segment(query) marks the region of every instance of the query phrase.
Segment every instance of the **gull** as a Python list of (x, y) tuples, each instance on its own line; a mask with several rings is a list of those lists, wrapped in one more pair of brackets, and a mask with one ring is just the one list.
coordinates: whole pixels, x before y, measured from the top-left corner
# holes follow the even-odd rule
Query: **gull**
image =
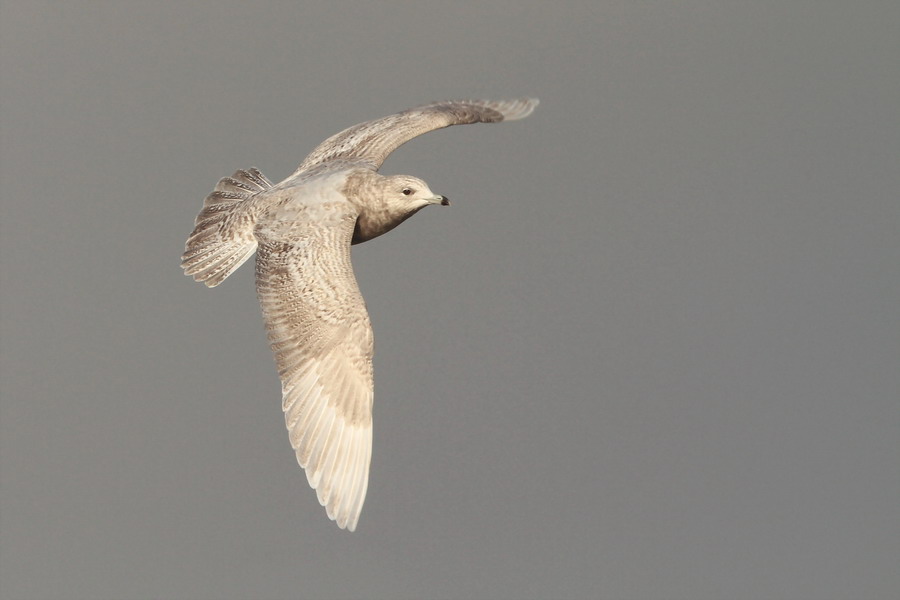
[(275, 185), (256, 168), (242, 169), (221, 180), (206, 198), (185, 247), (181, 265), (186, 275), (213, 288), (256, 253), (256, 290), (281, 383), (283, 410), (291, 444), (321, 505), (341, 529), (355, 530), (366, 495), (372, 447), (373, 361), (374, 345), (371, 323), (351, 265), (351, 246), (383, 235), (426, 206), (450, 204), (446, 197), (432, 192), (422, 179), (406, 175), (383, 176), (377, 171), (390, 153), (418, 135), (454, 125), (519, 120), (531, 114), (539, 100), (529, 98), (503, 101), (477, 100), (435, 102), (353, 126), (332, 136), (316, 147), (287, 179)]

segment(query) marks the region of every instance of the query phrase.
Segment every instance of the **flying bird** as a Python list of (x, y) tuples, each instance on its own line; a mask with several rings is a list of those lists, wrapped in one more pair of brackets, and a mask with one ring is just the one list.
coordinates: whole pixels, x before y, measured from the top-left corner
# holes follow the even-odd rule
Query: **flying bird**
[(256, 253), (256, 286), (270, 345), (276, 361), (282, 389), (282, 405), (292, 448), (327, 515), (343, 529), (355, 530), (366, 495), (372, 446), (373, 360), (373, 333), (367, 310), (351, 266), (350, 247), (386, 233), (426, 206), (450, 204), (446, 197), (433, 192), (423, 180), (407, 175), (383, 176), (377, 172), (389, 154), (407, 141), (433, 130), (461, 124), (501, 122), (525, 118), (538, 106), (537, 98), (505, 101), (476, 100), (436, 102), (349, 127), (324, 141), (309, 154), (290, 177), (275, 185), (254, 167), (221, 179), (205, 200), (182, 256), (183, 272), (210, 287), (216, 286)]

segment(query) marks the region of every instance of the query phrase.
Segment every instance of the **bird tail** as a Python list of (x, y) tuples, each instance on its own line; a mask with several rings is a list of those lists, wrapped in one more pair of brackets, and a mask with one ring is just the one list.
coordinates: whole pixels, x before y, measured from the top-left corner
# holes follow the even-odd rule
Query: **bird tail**
[(236, 171), (231, 177), (222, 178), (211, 193), (205, 199), (203, 208), (195, 220), (195, 227), (187, 241), (182, 259), (182, 267), (186, 274), (210, 287), (218, 285), (253, 255), (257, 247), (257, 242), (253, 234), (253, 223), (251, 219), (243, 219), (237, 214), (243, 203), (257, 194), (270, 188), (274, 185), (256, 168)]

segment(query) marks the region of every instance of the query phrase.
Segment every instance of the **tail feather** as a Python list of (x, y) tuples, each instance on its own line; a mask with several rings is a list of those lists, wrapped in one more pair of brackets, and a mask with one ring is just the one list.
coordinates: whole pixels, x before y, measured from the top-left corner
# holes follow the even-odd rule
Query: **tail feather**
[(238, 218), (234, 215), (244, 202), (260, 192), (270, 189), (273, 185), (264, 175), (255, 168), (245, 170), (239, 170), (229, 177), (222, 178), (205, 200), (203, 208), (195, 220), (195, 227), (187, 241), (182, 259), (182, 267), (188, 275), (212, 288), (220, 283), (252, 256), (258, 245), (253, 233), (251, 220)]

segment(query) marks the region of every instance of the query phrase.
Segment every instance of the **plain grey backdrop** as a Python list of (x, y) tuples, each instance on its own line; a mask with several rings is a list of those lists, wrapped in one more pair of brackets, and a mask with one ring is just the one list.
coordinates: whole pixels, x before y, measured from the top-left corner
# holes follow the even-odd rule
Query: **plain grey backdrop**
[[(0, 431), (0, 595), (5, 599), (478, 598), (729, 599), (887, 599), (900, 591), (900, 89), (900, 5), (894, 1), (476, 2), (4, 2), (0, 11), (2, 86), (2, 423)], [(419, 175), (454, 205), (422, 212), (387, 236), (354, 248), (354, 264), (377, 333), (374, 453), (368, 497), (356, 534), (347, 534), (328, 520), (295, 461), (283, 423), (278, 382), (247, 265), (214, 291), (183, 277), (179, 256), (203, 199), (219, 178), (251, 165), (280, 181), (322, 140), (346, 126), (434, 100), (528, 96), (543, 101), (532, 117), (516, 123), (458, 127), (429, 134), (397, 150), (381, 171)]]

